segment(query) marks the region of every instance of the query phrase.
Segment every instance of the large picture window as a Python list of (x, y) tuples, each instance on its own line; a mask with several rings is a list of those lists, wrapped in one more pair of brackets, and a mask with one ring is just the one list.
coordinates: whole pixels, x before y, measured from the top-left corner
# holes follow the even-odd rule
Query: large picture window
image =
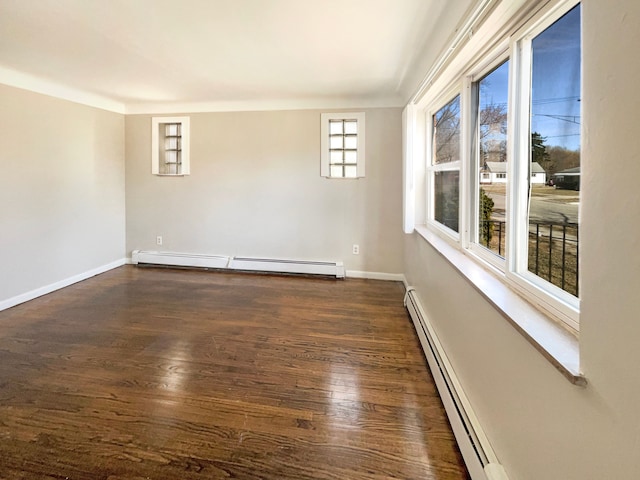
[[(555, 2), (518, 27), (506, 38), (485, 49), (486, 58), (470, 56), (474, 62), (440, 83), (444, 88), (428, 93), (421, 106), (427, 131), (425, 145), (426, 173), (426, 224), (437, 233), (454, 240), (480, 262), (486, 262), (504, 273), (504, 281), (573, 328), (578, 329), (579, 301), (579, 241), (581, 114), (581, 8), (579, 3), (569, 0)], [(450, 85), (460, 85), (451, 95)]]
[(530, 125), (527, 137), (530, 141), (530, 167), (529, 184), (527, 270), (576, 297), (579, 293), (578, 268), (579, 241), (578, 226), (580, 198), (580, 112), (581, 90), (580, 5), (578, 5), (534, 37), (530, 42), (531, 56)]

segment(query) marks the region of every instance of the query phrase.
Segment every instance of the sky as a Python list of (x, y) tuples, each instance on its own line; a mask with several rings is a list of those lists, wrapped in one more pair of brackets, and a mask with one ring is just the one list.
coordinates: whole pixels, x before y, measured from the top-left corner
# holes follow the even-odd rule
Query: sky
[(532, 43), (533, 55), (532, 86), (532, 129), (547, 138), (546, 144), (563, 146), (570, 149), (580, 149), (580, 95), (581, 89), (580, 6), (577, 6), (535, 38)]
[[(581, 90), (580, 5), (576, 7), (532, 40), (533, 59), (532, 72), (532, 112), (531, 123), (532, 131), (540, 133), (544, 137), (548, 146), (559, 146), (574, 150), (580, 149), (580, 94)], [(508, 67), (505, 63), (489, 74), (483, 82), (480, 108), (486, 103), (507, 105)]]

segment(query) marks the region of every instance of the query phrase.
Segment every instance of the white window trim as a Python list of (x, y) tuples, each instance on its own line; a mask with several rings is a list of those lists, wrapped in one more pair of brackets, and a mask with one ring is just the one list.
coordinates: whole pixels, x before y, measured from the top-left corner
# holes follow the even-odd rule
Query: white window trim
[(415, 203), (416, 193), (414, 173), (415, 171), (415, 162), (419, 157), (416, 153), (416, 144), (420, 144), (416, 131), (416, 109), (414, 105), (410, 104), (404, 110), (402, 115), (403, 151), (403, 231), (408, 234), (413, 232), (415, 225)]
[[(431, 87), (419, 98), (414, 98), (414, 124), (408, 126), (415, 140), (414, 149), (406, 148), (413, 156), (414, 182), (423, 181), (426, 194), (420, 196), (418, 186), (412, 190), (419, 206), (422, 199), (426, 205), (426, 213), (415, 207), (414, 227), (428, 242), (432, 235), (424, 235), (425, 227), (452, 245), (493, 275), (497, 275), (508, 288), (525, 298), (552, 321), (558, 321), (577, 335), (579, 324), (579, 299), (529, 272), (522, 259), (526, 243), (522, 243), (523, 233), (528, 239), (527, 224), (514, 234), (513, 227), (506, 246), (506, 261), (494, 261), (498, 256), (470, 245), (470, 221), (472, 213), (468, 196), (473, 193), (468, 182), (476, 179), (470, 173), (470, 132), (463, 130), (469, 128), (471, 82), (508, 57), (510, 64), (508, 138), (508, 190), (507, 195), (508, 223), (526, 216), (526, 203), (514, 197), (520, 184), (527, 181), (526, 168), (518, 168), (514, 158), (528, 158), (528, 138), (523, 142), (521, 125), (528, 132), (528, 109), (518, 108), (524, 95), (528, 106), (528, 88), (526, 75), (518, 73), (522, 62), (530, 64), (519, 49), (525, 39), (534, 37), (578, 4), (578, 0), (550, 1), (541, 8), (533, 2), (522, 2), (518, 11), (510, 10), (509, 15), (498, 12), (475, 32), (475, 38), (468, 42), (440, 75), (431, 81)], [(439, 99), (454, 98), (447, 86), (463, 81), (461, 92), (462, 150), (460, 216), (460, 235), (453, 235), (451, 230), (432, 221), (431, 191), (433, 193), (430, 173), (423, 177), (417, 164), (421, 155), (415, 154), (421, 147), (428, 170), (431, 159), (431, 114)], [(490, 31), (500, 31), (502, 36), (496, 43)], [(421, 130), (426, 132), (424, 140), (415, 134)], [(519, 239), (522, 246), (519, 258), (516, 248)], [(426, 125), (420, 127), (420, 123), (426, 116)], [(518, 77), (520, 84), (513, 82)], [(410, 220), (405, 225), (412, 227)], [(521, 192), (527, 191), (520, 187)]]
[(588, 382), (580, 370), (579, 344), (576, 336), (551, 318), (508, 285), (501, 274), (487, 264), (476, 260), (465, 254), (469, 250), (461, 250), (425, 225), (416, 225), (415, 232), (427, 242), (467, 280), (476, 290), (485, 299), (537, 350), (572, 384), (584, 387)]
[(528, 241), (528, 225), (524, 222), (517, 222), (517, 219), (528, 218), (528, 202), (527, 195), (529, 180), (529, 172), (524, 163), (514, 159), (529, 157), (530, 130), (530, 117), (531, 41), (538, 35), (579, 3), (579, 0), (563, 0), (548, 8), (541, 11), (531, 19), (512, 37), (510, 46), (512, 62), (510, 72), (514, 79), (510, 84), (518, 86), (510, 92), (509, 103), (514, 106), (508, 137), (509, 151), (508, 155), (511, 180), (509, 188), (510, 206), (509, 220), (516, 229), (512, 230), (507, 251), (510, 252), (507, 262), (506, 276), (510, 283), (522, 292), (536, 304), (577, 332), (579, 328), (579, 317), (580, 299), (528, 271), (526, 246)]
[[(464, 122), (468, 129), (466, 134), (467, 144), (465, 161), (466, 171), (464, 178), (464, 190), (468, 195), (464, 204), (463, 213), (465, 229), (465, 234), (463, 238), (462, 247), (467, 249), (480, 260), (501, 271), (506, 271), (506, 260), (509, 256), (509, 244), (505, 241), (505, 252), (503, 258), (475, 241), (478, 228), (479, 206), (478, 202), (480, 185), (479, 180), (480, 169), (478, 152), (474, 150), (474, 158), (472, 158), (472, 142), (476, 138), (471, 129), (476, 116), (473, 92), (474, 84), (504, 62), (510, 59), (509, 41), (504, 41), (485, 56), (485, 61), (471, 70), (464, 80), (465, 104), (464, 112), (469, 121)], [(507, 185), (510, 184), (510, 175), (507, 173)], [(507, 171), (510, 172), (510, 164), (508, 163)], [(509, 197), (508, 193), (506, 201), (508, 202)], [(508, 223), (512, 220), (507, 218)], [(508, 109), (511, 106), (509, 101)]]
[[(152, 117), (152, 151), (151, 162), (152, 174), (162, 176), (184, 176), (190, 174), (190, 117), (182, 116), (184, 117)], [(177, 123), (181, 124), (181, 172), (178, 174), (164, 173), (160, 173), (160, 164), (162, 160), (160, 157), (160, 140), (159, 129), (161, 124)]]
[[(333, 179), (352, 180), (365, 177), (366, 169), (365, 170), (366, 152), (366, 133), (365, 112), (342, 112), (340, 113), (321, 113), (321, 166), (320, 173), (322, 177)], [(357, 135), (358, 145), (357, 150), (356, 177), (341, 177), (331, 176), (329, 148), (329, 124), (330, 120), (356, 120), (358, 125), (358, 131)]]
[[(462, 85), (456, 82), (452, 87), (436, 98), (425, 111), (425, 120), (426, 130), (425, 134), (426, 146), (426, 189), (427, 193), (426, 206), (427, 217), (426, 222), (430, 227), (438, 231), (452, 241), (456, 242), (460, 240), (460, 230), (462, 229), (461, 210), (463, 199), (463, 187), (464, 141), (463, 104)], [(460, 143), (460, 159), (452, 162), (434, 164), (433, 139), (433, 118), (436, 113), (447, 104), (458, 96), (460, 97), (460, 116), (461, 120)], [(435, 220), (435, 206), (434, 195), (430, 194), (434, 191), (434, 182), (435, 172), (455, 171), (459, 172), (459, 191), (458, 232)]]

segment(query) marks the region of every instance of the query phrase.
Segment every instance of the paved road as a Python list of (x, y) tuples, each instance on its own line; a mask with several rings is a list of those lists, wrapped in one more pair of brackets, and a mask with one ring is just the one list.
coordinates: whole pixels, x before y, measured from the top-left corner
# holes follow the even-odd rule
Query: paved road
[[(579, 192), (563, 190), (558, 190), (551, 187), (535, 187), (532, 196), (529, 215), (532, 223), (546, 223), (550, 222), (559, 223), (578, 223), (579, 197)], [(494, 208), (492, 219), (496, 220), (503, 221), (505, 217), (505, 201), (504, 186), (489, 186), (484, 188), (494, 201)]]
[(573, 202), (565, 196), (560, 199), (556, 197), (550, 196), (548, 197), (533, 197), (530, 206), (530, 222), (537, 223), (535, 222), (543, 223), (547, 222), (562, 223), (578, 223), (578, 197), (576, 196)]

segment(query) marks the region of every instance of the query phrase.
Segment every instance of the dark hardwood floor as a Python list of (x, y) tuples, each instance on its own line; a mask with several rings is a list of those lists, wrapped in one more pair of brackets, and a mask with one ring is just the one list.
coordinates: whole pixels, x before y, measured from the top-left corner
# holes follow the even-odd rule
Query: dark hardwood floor
[(402, 304), (403, 288), (400, 283), (350, 279), (343, 281), (309, 278), (128, 267), (123, 267), (0, 313), (0, 479), (175, 480), (228, 478), (241, 479), (403, 479), (456, 480), (468, 477), (411, 323)]

